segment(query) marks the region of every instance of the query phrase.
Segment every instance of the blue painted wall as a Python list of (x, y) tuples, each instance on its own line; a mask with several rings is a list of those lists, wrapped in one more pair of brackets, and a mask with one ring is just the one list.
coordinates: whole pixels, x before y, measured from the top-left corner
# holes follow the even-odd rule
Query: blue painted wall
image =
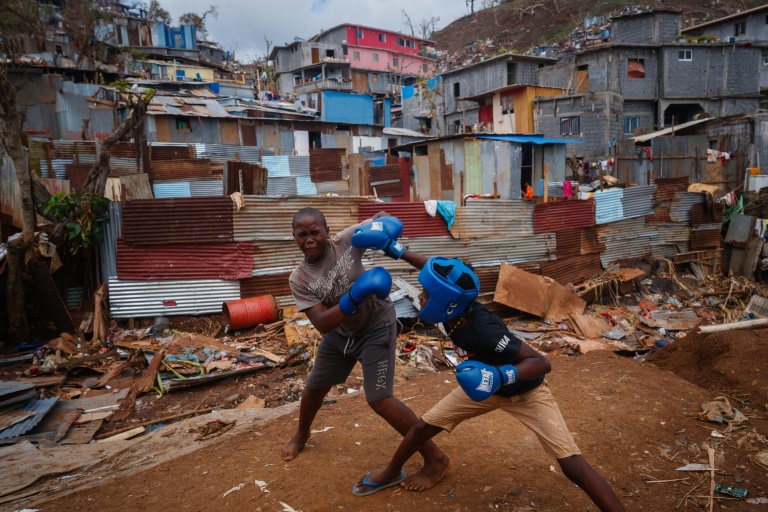
[(384, 127), (391, 127), (391, 109), (392, 103), (390, 98), (384, 98)]
[(373, 97), (369, 95), (361, 95), (332, 91), (323, 91), (322, 96), (322, 105), (321, 120), (327, 122), (372, 125), (374, 124), (374, 112)]

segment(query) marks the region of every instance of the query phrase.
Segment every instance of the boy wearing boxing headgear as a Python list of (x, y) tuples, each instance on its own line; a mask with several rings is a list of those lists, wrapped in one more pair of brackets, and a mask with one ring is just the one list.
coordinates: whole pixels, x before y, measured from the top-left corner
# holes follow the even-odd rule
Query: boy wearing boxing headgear
[[(418, 279), (423, 288), (420, 298), (421, 307), (420, 318), (441, 328), (457, 348), (457, 353), (466, 360), (456, 367), (456, 378), (460, 385), (431, 409), (410, 429), (387, 466), (369, 474), (354, 485), (353, 493), (364, 493), (368, 482), (387, 481), (400, 472), (403, 465), (422, 445), (443, 430), (450, 432), (462, 421), (500, 408), (515, 417), (536, 434), (546, 452), (556, 458), (565, 476), (585, 491), (601, 511), (625, 511), (624, 507), (607, 482), (592, 468), (581, 454), (563, 419), (544, 377), (552, 368), (545, 357), (512, 334), (501, 319), (475, 300), (479, 292), (479, 280), (472, 270), (459, 260), (439, 257), (427, 258), (406, 249), (401, 258), (421, 270)], [(420, 491), (428, 487), (416, 485), (407, 480), (399, 485), (409, 490)], [(447, 473), (451, 465), (446, 463), (435, 483)]]

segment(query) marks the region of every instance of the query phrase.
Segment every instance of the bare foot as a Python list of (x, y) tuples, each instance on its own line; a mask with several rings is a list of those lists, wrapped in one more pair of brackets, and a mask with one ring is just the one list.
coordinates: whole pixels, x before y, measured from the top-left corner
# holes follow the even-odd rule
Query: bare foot
[(426, 464), (416, 473), (408, 477), (405, 481), (400, 484), (403, 488), (409, 491), (415, 491), (420, 492), (431, 488), (443, 479), (450, 469), (451, 466), (449, 457), (445, 456), (439, 460)]
[(311, 434), (297, 431), (290, 441), (284, 446), (282, 453), (282, 459), (287, 462), (292, 460), (305, 446), (305, 445)]

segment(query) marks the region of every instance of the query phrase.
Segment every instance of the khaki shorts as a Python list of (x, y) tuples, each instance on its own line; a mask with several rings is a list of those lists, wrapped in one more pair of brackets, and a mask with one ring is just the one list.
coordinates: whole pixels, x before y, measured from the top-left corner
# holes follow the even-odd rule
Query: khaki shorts
[(545, 451), (556, 459), (561, 459), (581, 453), (568, 429), (546, 381), (535, 389), (513, 397), (503, 397), (495, 395), (481, 402), (475, 402), (459, 387), (455, 389), (431, 409), (423, 415), (422, 420), (431, 425), (439, 427), (451, 432), (458, 424), (467, 419), (478, 416), (497, 409), (501, 409), (515, 417), (536, 434)]

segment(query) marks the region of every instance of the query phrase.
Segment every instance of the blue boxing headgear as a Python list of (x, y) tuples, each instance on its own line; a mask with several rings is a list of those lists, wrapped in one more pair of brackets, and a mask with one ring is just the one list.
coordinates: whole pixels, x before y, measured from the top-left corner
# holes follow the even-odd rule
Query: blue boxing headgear
[(433, 324), (444, 322), (449, 319), (463, 315), (468, 307), (478, 295), (480, 285), (479, 280), (475, 273), (458, 258), (431, 257), (426, 263), (419, 274), (418, 281), (429, 294), (429, 298), (426, 305), (419, 314), (420, 319)]

